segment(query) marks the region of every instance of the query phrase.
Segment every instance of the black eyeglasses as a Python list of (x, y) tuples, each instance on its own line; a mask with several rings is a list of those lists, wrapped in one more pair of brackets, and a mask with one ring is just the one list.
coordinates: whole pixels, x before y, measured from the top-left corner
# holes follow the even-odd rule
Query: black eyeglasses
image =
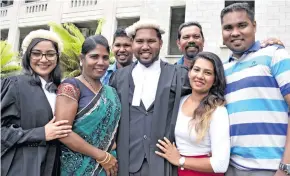
[(44, 55), (46, 59), (50, 61), (52, 61), (56, 60), (58, 53), (54, 52), (56, 53), (46, 53), (36, 52), (32, 51), (31, 54), (31, 59), (36, 60), (41, 60)]

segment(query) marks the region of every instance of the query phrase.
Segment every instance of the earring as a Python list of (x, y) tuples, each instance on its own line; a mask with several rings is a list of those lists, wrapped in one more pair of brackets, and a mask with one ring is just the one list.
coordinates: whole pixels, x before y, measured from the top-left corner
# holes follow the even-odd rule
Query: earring
[(80, 66), (82, 66), (82, 62), (80, 62)]

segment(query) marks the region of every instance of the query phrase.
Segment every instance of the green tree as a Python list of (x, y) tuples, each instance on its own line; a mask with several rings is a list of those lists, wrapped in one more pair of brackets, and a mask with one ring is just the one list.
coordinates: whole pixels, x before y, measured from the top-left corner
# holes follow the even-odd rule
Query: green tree
[[(58, 24), (53, 22), (51, 22), (48, 24), (53, 32), (54, 32), (62, 39), (64, 47), (63, 51), (60, 58), (61, 67), (65, 78), (70, 77), (74, 77), (80, 75), (81, 72), (79, 63), (80, 63), (79, 57), (81, 53), (81, 48), (85, 38), (78, 28), (73, 24), (71, 23)], [(95, 34), (101, 34), (102, 28), (104, 21), (104, 19), (100, 19), (98, 22), (98, 26), (96, 30)], [(110, 63), (114, 63), (113, 55), (110, 52)]]
[(18, 74), (19, 72), (22, 68), (19, 64), (20, 58), (19, 59), (19, 55), (17, 52), (13, 52), (12, 47), (7, 41), (0, 41), (0, 49), (1, 67), (1, 78), (3, 78), (14, 75)]

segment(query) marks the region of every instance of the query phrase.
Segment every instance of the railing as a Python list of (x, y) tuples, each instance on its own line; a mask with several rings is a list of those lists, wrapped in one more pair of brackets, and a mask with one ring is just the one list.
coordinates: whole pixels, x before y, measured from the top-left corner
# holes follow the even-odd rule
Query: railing
[(8, 12), (8, 9), (0, 9), (0, 17), (6, 17)]
[(70, 7), (72, 8), (79, 7), (92, 6), (97, 5), (97, 0), (71, 0)]
[(45, 1), (43, 2), (37, 2), (29, 3), (26, 5), (26, 9), (25, 10), (26, 14), (29, 14), (41, 12), (46, 12), (47, 10), (48, 3)]

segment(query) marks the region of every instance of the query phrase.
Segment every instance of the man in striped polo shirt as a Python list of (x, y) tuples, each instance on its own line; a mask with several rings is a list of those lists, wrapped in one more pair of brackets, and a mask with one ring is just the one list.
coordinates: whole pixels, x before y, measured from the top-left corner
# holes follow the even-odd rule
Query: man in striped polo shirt
[(288, 113), (290, 102), (290, 56), (283, 47), (276, 45), (261, 48), (259, 41), (255, 41), (256, 23), (254, 19), (254, 13), (249, 8), (248, 3), (237, 3), (226, 7), (222, 10), (221, 15), (222, 32), (224, 44), (234, 53), (224, 65), (227, 82), (226, 95), (227, 105), (230, 121), (231, 149), (231, 164), (226, 174), (228, 176), (283, 176), (290, 172), (290, 129)]

